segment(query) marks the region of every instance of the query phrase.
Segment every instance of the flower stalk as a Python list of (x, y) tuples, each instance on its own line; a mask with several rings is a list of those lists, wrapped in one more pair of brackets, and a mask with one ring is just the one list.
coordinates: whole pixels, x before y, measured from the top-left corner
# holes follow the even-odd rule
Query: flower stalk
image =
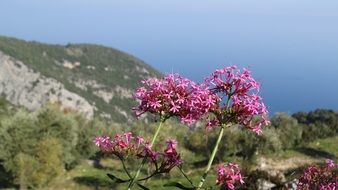
[(201, 188), (203, 185), (210, 170), (215, 157), (218, 150), (219, 145), (223, 136), (225, 128), (225, 125), (222, 125), (219, 133), (218, 138), (215, 145), (210, 158), (209, 159), (208, 164), (203, 174), (197, 187), (197, 189), (201, 189)]
[[(130, 190), (133, 186), (135, 182), (136, 182), (141, 170), (146, 162), (147, 161), (147, 157), (145, 157), (142, 161), (142, 162), (138, 168), (138, 171), (137, 169), (136, 173), (132, 179), (129, 185), (128, 186), (128, 190)], [(162, 126), (165, 121), (165, 120), (162, 116), (160, 122), (159, 126), (158, 126), (156, 131), (151, 142), (150, 146), (151, 148), (154, 144), (156, 140), (160, 130)]]
[(195, 187), (193, 183), (188, 177), (183, 170), (182, 166), (179, 166), (177, 167), (182, 174), (193, 187)]

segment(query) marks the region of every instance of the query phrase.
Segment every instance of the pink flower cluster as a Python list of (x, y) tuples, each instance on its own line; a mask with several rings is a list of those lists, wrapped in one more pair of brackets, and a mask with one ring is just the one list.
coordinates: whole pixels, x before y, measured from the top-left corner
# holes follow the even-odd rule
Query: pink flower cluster
[(154, 78), (142, 81), (143, 87), (138, 88), (135, 95), (135, 98), (141, 101), (140, 105), (135, 109), (138, 116), (146, 112), (149, 112), (155, 114), (159, 114), (168, 118), (172, 116), (178, 116), (181, 120), (181, 122), (190, 125), (200, 118), (212, 108), (214, 107), (218, 101), (217, 96), (210, 92), (205, 85), (199, 85), (188, 79), (182, 77), (177, 74), (170, 74), (161, 79)]
[(177, 141), (171, 139), (166, 141), (167, 147), (163, 152), (159, 152), (152, 150), (152, 149), (148, 141), (146, 141), (141, 137), (137, 136), (133, 136), (131, 132), (128, 132), (123, 134), (117, 134), (114, 138), (106, 137), (107, 136), (100, 137), (96, 137), (94, 142), (102, 151), (106, 153), (110, 153), (115, 155), (121, 159), (125, 159), (129, 156), (135, 156), (138, 158), (145, 158), (150, 160), (150, 163), (154, 164), (157, 173), (166, 173), (170, 171), (174, 167), (179, 165), (183, 163), (180, 156), (177, 152), (176, 148), (177, 144)]
[(218, 124), (219, 123), (226, 123), (231, 122), (240, 124), (248, 128), (258, 134), (262, 133), (261, 126), (270, 124), (267, 117), (268, 113), (266, 107), (262, 101), (262, 98), (256, 94), (259, 92), (260, 84), (252, 78), (250, 70), (244, 69), (242, 73), (236, 66), (232, 66), (223, 69), (217, 70), (210, 75), (206, 80), (213, 92), (217, 94), (221, 100), (220, 102), (225, 104), (223, 106), (219, 105), (215, 110), (211, 110), (216, 114), (216, 118), (210, 121), (207, 125), (212, 127), (212, 123)]
[(233, 190), (235, 188), (235, 184), (240, 183), (240, 184), (244, 184), (238, 165), (233, 163), (229, 163), (225, 165), (221, 164), (223, 165), (218, 166), (217, 171), (218, 176), (217, 177), (216, 184), (219, 185), (223, 185), (225, 188)]
[(177, 140), (170, 139), (166, 141), (167, 146), (164, 152), (158, 152), (151, 150), (151, 146), (145, 146), (145, 148), (143, 152), (138, 156), (141, 158), (150, 158), (151, 161), (154, 165), (156, 169), (157, 173), (167, 173), (173, 168), (176, 166), (181, 165), (183, 162), (180, 156), (177, 152), (176, 148), (177, 144)]
[(338, 164), (336, 164), (331, 160), (328, 159), (326, 162), (326, 166), (321, 167), (315, 166), (311, 166), (305, 169), (299, 180), (297, 187), (297, 189), (302, 190), (314, 189), (323, 190), (334, 190), (338, 189), (338, 178), (337, 174)]
[(102, 151), (107, 153), (111, 153), (117, 156), (122, 159), (127, 157), (130, 155), (137, 155), (141, 152), (142, 152), (144, 148), (144, 144), (147, 144), (142, 137), (137, 136), (133, 136), (131, 132), (126, 132), (128, 133), (120, 134), (116, 134), (114, 138), (112, 138), (105, 136), (100, 137), (96, 137), (94, 141), (95, 145), (99, 147)]
[(200, 119), (209, 112), (215, 113), (215, 118), (208, 119), (207, 127), (211, 127), (230, 122), (240, 124), (248, 128), (258, 134), (262, 133), (262, 126), (270, 124), (267, 117), (268, 113), (266, 107), (262, 101), (262, 99), (258, 94), (260, 86), (258, 82), (254, 80), (249, 70), (245, 69), (241, 72), (236, 66), (232, 66), (223, 69), (217, 70), (207, 77), (205, 84), (197, 84), (190, 80), (182, 77), (177, 74), (170, 74), (161, 79), (154, 78), (142, 81), (143, 86), (137, 89), (135, 97), (142, 102), (136, 109), (138, 116), (146, 112), (163, 115), (167, 118), (174, 116), (178, 116), (181, 120), (181, 122), (189, 125)]

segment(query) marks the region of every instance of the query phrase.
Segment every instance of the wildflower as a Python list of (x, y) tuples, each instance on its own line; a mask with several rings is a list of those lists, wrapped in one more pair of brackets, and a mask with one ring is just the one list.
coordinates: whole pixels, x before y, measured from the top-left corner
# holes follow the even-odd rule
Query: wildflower
[(149, 143), (145, 143), (143, 151), (140, 154), (136, 155), (140, 158), (149, 158), (152, 162), (153, 163), (156, 165), (157, 163), (157, 159), (160, 154), (159, 152), (153, 151)]
[[(212, 120), (218, 120), (218, 122), (212, 122), (215, 124), (229, 123), (229, 122), (241, 124), (259, 135), (262, 132), (261, 127), (269, 124), (268, 117), (267, 119), (268, 112), (263, 102), (261, 97), (257, 95), (259, 91), (260, 85), (257, 81), (252, 78), (251, 73), (248, 69), (244, 69), (242, 73), (236, 66), (232, 66), (224, 69), (217, 70), (210, 75), (206, 80), (206, 84), (210, 86), (210, 88), (214, 93), (218, 95), (219, 103), (217, 107), (214, 106), (215, 109), (211, 110), (215, 115), (215, 118)], [(212, 123), (209, 122), (207, 125), (209, 128)]]
[[(326, 159), (326, 163), (328, 168), (334, 168), (335, 166), (334, 161), (330, 159)], [(338, 167), (338, 166), (337, 165), (337, 167)]]
[(167, 149), (163, 152), (166, 152), (164, 153), (168, 155), (172, 154), (176, 154), (176, 151), (177, 141), (173, 139), (168, 140), (166, 141), (167, 145)]
[(110, 137), (103, 136), (101, 137), (96, 137), (94, 141), (95, 145), (101, 148), (106, 151), (111, 150), (112, 146), (112, 144), (110, 140)]
[(173, 168), (176, 166), (181, 165), (183, 162), (180, 156), (177, 152), (176, 148), (177, 144), (177, 141), (173, 139), (170, 139), (166, 141), (167, 146), (165, 150), (163, 152), (159, 152), (152, 150), (152, 148), (147, 143), (146, 145), (143, 151), (143, 152), (138, 155), (139, 158), (149, 158), (151, 162), (155, 167), (157, 173), (167, 173)]
[(139, 116), (147, 112), (154, 114), (158, 114), (167, 118), (174, 116), (180, 117), (182, 123), (190, 125), (200, 118), (217, 104), (217, 97), (209, 90), (207, 86), (197, 84), (190, 80), (180, 76), (177, 74), (171, 74), (160, 79), (152, 78), (141, 82), (144, 86), (137, 89), (135, 95), (136, 99), (140, 100), (140, 105), (136, 108), (133, 109), (136, 110), (137, 116)]
[(231, 189), (231, 190), (235, 188), (235, 183), (236, 185), (239, 181), (240, 184), (244, 184), (238, 165), (233, 163), (229, 163), (225, 165), (223, 164), (219, 166), (218, 165), (217, 172), (218, 176), (217, 177), (216, 184), (225, 186), (227, 189)]
[(328, 159), (326, 165), (321, 167), (317, 166), (310, 166), (303, 171), (303, 173), (299, 179), (299, 181), (297, 185), (297, 189), (300, 190), (314, 189), (325, 190), (335, 190), (338, 186), (338, 178), (337, 174), (335, 170), (338, 169), (338, 165), (335, 165), (333, 161)]
[(176, 149), (177, 143), (177, 141), (172, 139), (166, 141), (167, 145), (167, 147), (162, 155), (163, 156), (161, 164), (159, 168), (159, 173), (167, 173), (173, 168), (176, 166), (180, 165), (184, 162), (181, 159), (180, 155), (178, 154)]
[(114, 138), (112, 138), (104, 136), (100, 137), (96, 137), (94, 141), (95, 145), (99, 147), (103, 152), (108, 153), (114, 154), (120, 158), (125, 158), (129, 156), (130, 155), (136, 155), (140, 153), (143, 149), (144, 145), (144, 139), (141, 137), (137, 136), (133, 136), (131, 132), (126, 132), (128, 133), (120, 134), (116, 134)]
[(115, 155), (121, 159), (125, 159), (130, 156), (136, 156), (136, 158), (144, 158), (149, 159), (150, 163), (152, 163), (158, 171), (156, 173), (166, 173), (170, 171), (174, 167), (179, 165), (183, 163), (180, 156), (177, 152), (177, 141), (173, 139), (166, 140), (167, 148), (162, 152), (154, 151), (151, 146), (149, 142), (144, 140), (143, 138), (138, 136), (134, 136), (129, 132), (122, 134), (118, 134), (113, 138), (108, 137), (104, 136), (95, 138), (94, 142), (102, 151), (106, 153)]

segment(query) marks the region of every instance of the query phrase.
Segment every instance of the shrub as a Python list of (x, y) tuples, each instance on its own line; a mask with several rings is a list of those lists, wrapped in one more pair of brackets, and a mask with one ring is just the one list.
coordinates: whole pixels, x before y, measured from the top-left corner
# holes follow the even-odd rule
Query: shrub
[(34, 158), (34, 156), (23, 153), (18, 153), (12, 160), (16, 167), (12, 168), (12, 171), (15, 175), (15, 183), (20, 185), (20, 189), (27, 189), (27, 187), (34, 187), (34, 182), (33, 177), (35, 172), (39, 165), (38, 161)]
[(31, 113), (21, 110), (12, 116), (8, 116), (0, 122), (0, 162), (1, 160), (8, 180), (12, 176), (16, 177), (14, 183), (24, 187), (42, 187), (50, 182), (55, 176), (59, 175), (64, 168), (70, 169), (81, 159), (94, 155), (95, 151), (93, 146), (90, 146), (93, 140), (94, 132), (98, 132), (102, 128), (107, 127), (98, 121), (88, 121), (81, 116), (74, 112), (64, 112), (54, 105), (48, 105), (35, 112)]
[(299, 145), (302, 139), (303, 128), (299, 125), (298, 124), (297, 120), (288, 115), (284, 113), (278, 113), (272, 117), (271, 120), (271, 125), (275, 128), (277, 133), (279, 134), (279, 138), (283, 149), (289, 149), (294, 147), (295, 146)]
[(303, 127), (303, 131), (302, 138), (304, 142), (310, 142), (315, 140), (319, 138), (331, 137), (337, 135), (338, 133), (338, 112), (332, 111), (334, 110), (317, 109), (317, 110), (306, 113), (307, 112), (299, 112), (292, 115), (302, 126)]
[(46, 185), (55, 177), (56, 177), (62, 173), (64, 169), (63, 160), (63, 148), (61, 144), (58, 139), (54, 138), (42, 138), (44, 139), (40, 140), (36, 147), (35, 159), (37, 160), (38, 164), (38, 165), (33, 171), (32, 176), (34, 185), (38, 187), (42, 187)]

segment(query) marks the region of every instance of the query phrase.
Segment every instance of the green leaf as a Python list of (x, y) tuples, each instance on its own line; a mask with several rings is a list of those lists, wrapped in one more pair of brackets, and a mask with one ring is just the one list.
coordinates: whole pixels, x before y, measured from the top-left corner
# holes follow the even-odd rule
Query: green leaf
[(170, 182), (162, 186), (169, 187), (174, 187), (185, 190), (194, 190), (197, 188), (193, 187), (187, 187), (181, 184), (182, 183), (174, 182)]
[(115, 182), (118, 183), (125, 183), (130, 181), (130, 179), (128, 180), (124, 180), (117, 177), (111, 174), (107, 174), (107, 176)]
[(145, 190), (150, 190), (150, 189), (144, 186), (139, 183), (136, 184), (142, 189)]

